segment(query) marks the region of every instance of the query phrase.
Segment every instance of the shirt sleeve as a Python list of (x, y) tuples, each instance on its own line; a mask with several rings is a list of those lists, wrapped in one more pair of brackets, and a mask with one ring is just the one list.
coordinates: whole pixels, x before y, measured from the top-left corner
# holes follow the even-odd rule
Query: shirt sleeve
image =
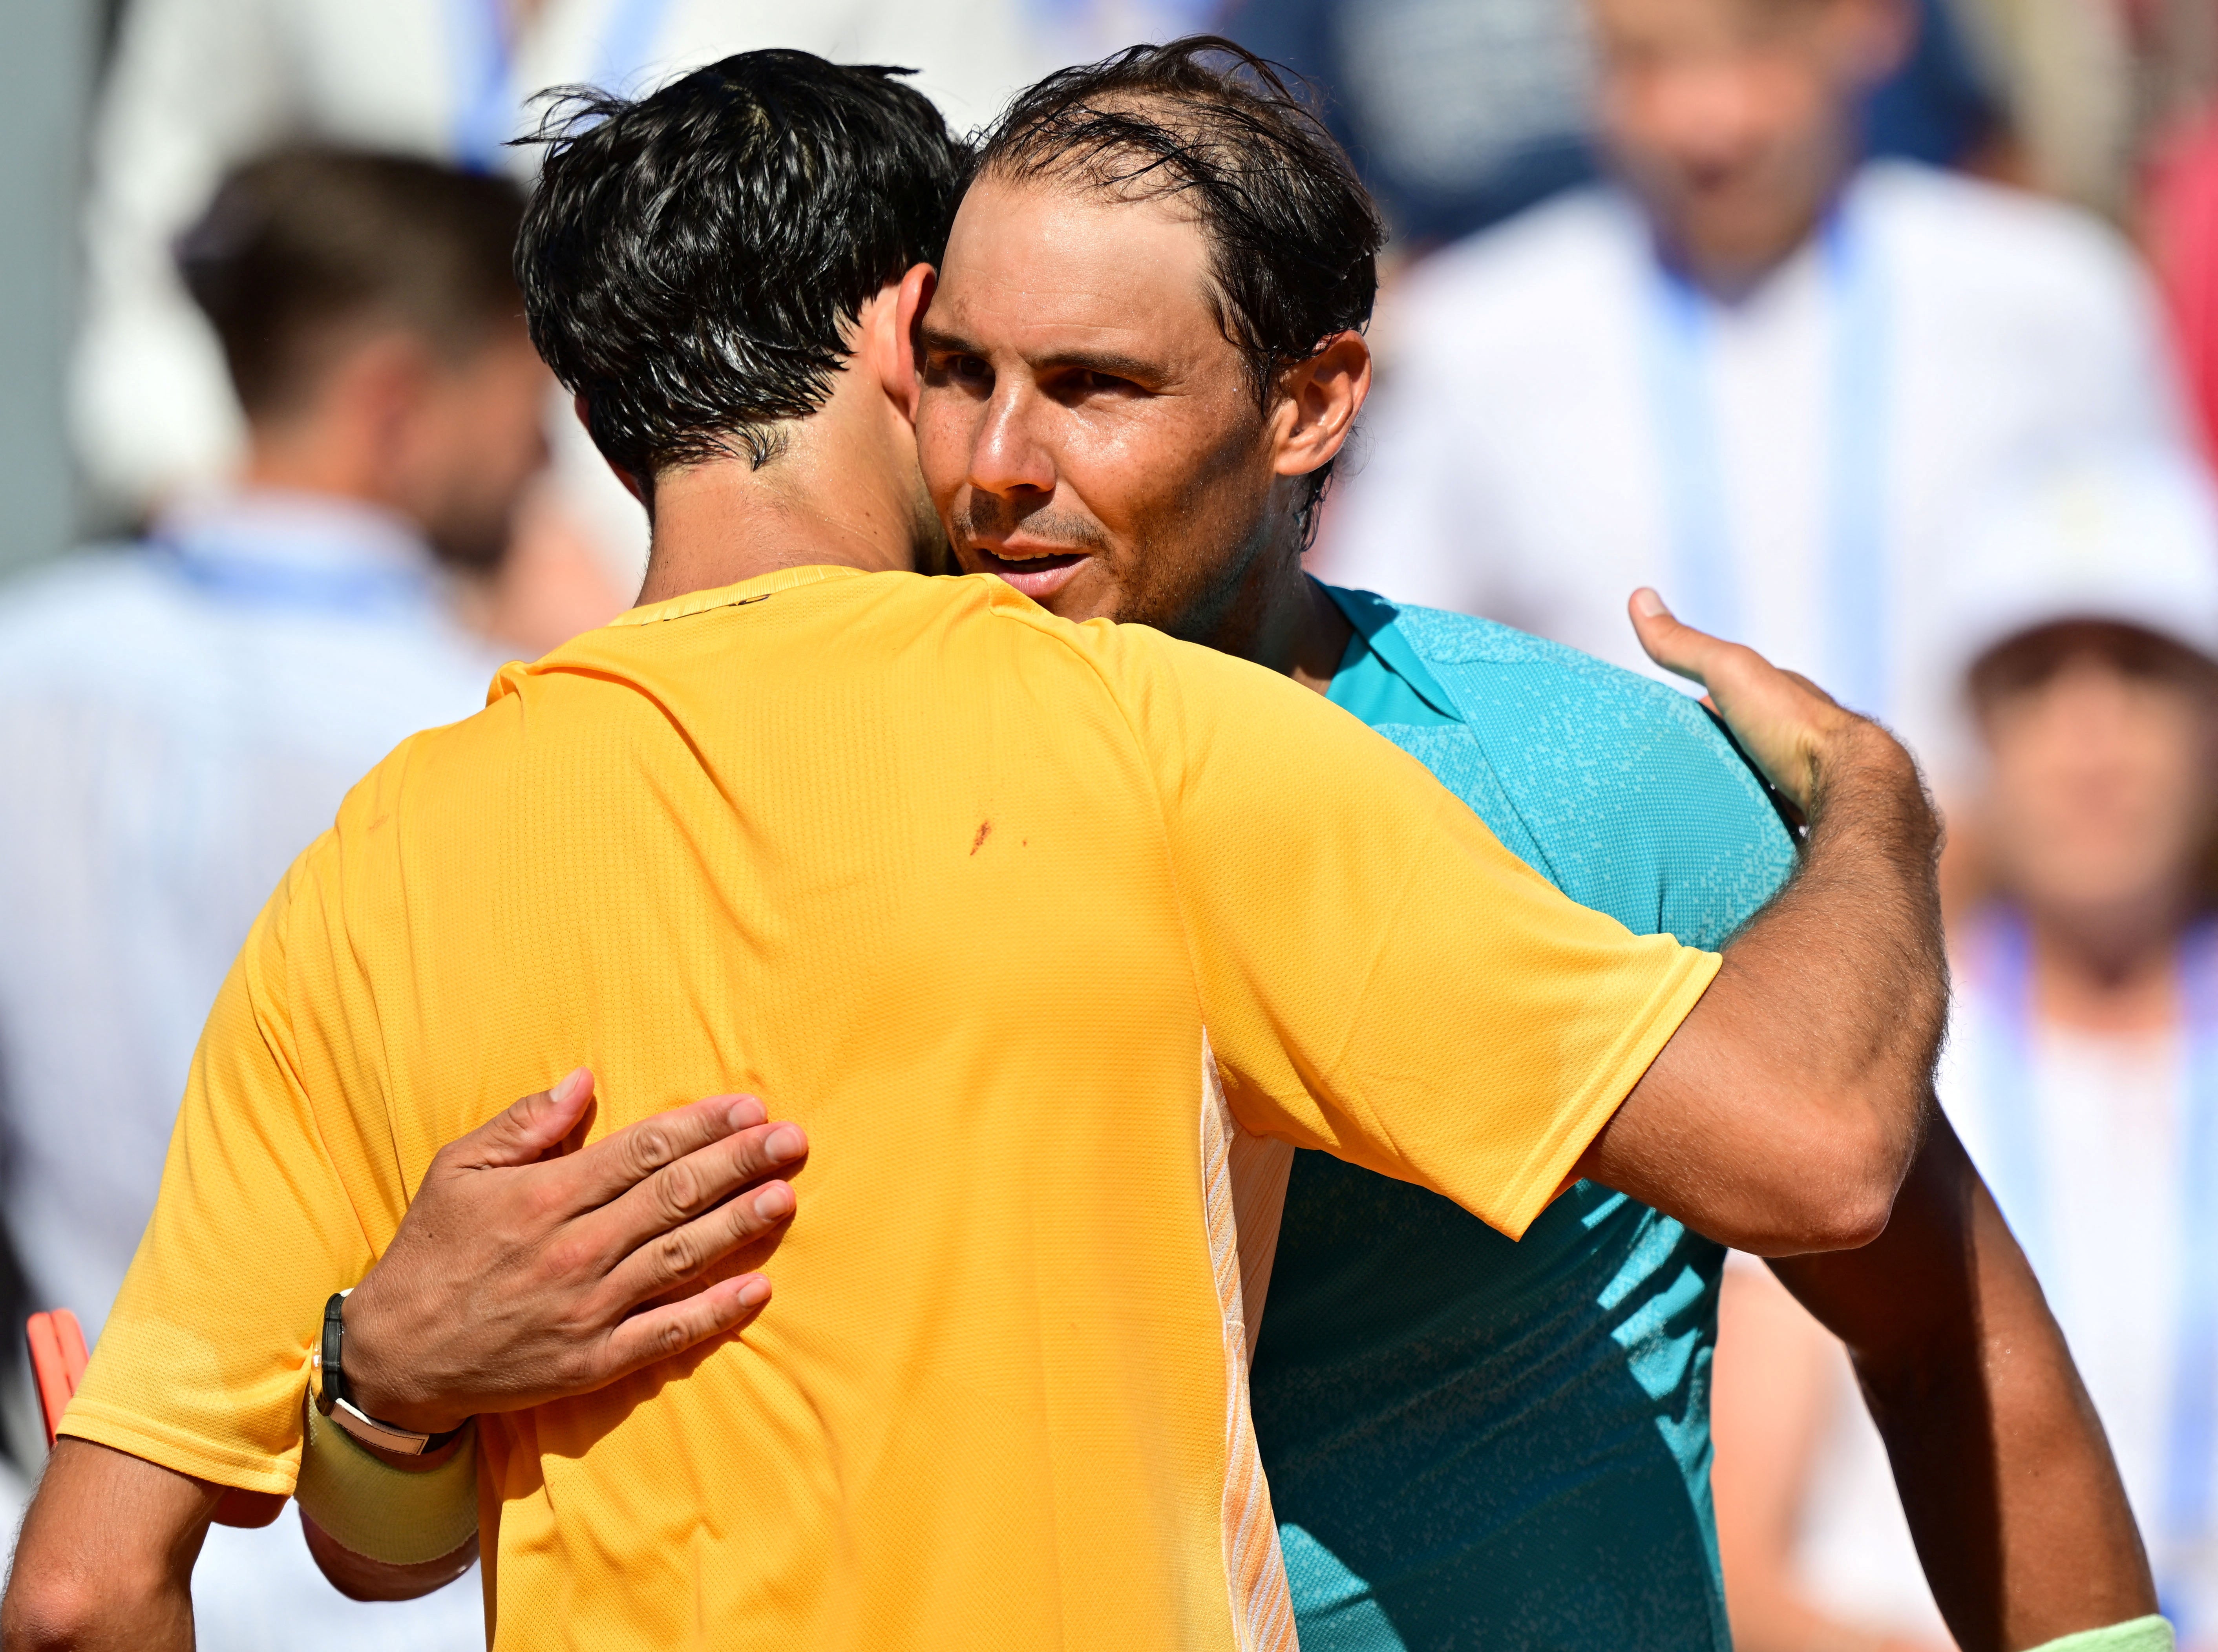
[[(326, 878), (336, 851), (329, 835), (297, 862), (254, 927), (219, 995), (198, 1048), (168, 1152), (159, 1201), (59, 1432), (109, 1446), (182, 1473), (236, 1488), (290, 1494), (297, 1472), (304, 1393), (328, 1295), (358, 1281), (375, 1257), (360, 1210), (375, 1148), (339, 1114), (313, 1106), (290, 1012), (300, 973), (294, 950), (324, 950)], [(335, 1122), (344, 1147), (331, 1150)]]
[(1155, 764), (1208, 1035), (1236, 1117), (1248, 1128), (1440, 1191), (1513, 1238), (1554, 1197), (1579, 1156), (1706, 989), (1720, 960), (1663, 935), (1635, 936), (1614, 919), (1575, 904), (1518, 859), (1418, 762), (1317, 695), (1258, 666), (1126, 628), (1116, 653), (1126, 708)]

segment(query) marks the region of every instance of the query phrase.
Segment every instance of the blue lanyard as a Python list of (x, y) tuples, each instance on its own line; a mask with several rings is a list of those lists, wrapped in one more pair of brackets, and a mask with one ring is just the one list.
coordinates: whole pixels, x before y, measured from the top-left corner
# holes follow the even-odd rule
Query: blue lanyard
[[(1884, 523), (1889, 319), (1886, 287), (1866, 235), (1854, 232), (1845, 202), (1831, 215), (1819, 236), (1819, 252), (1834, 320), (1828, 413), (1831, 451), (1825, 486), (1825, 575), (1820, 590), (1826, 613), (1826, 687), (1846, 705), (1878, 715), (1887, 712), (1888, 667)], [(1735, 573), (1727, 480), (1708, 368), (1715, 302), (1659, 257), (1655, 260), (1647, 368), (1663, 468), (1675, 608), (1689, 622), (1737, 640), (1746, 638)]]
[[(2214, 1451), (2218, 1451), (2218, 922), (2196, 925), (2182, 942), (2178, 964), (2187, 1074), (2180, 1093), (2181, 1234), (2174, 1364), (2168, 1407), (2165, 1460), (2159, 1510), (2164, 1552), (2156, 1556), (2162, 1607), (2184, 1640), (2191, 1630), (2165, 1574), (2179, 1550), (2209, 1533), (2212, 1512)], [(2005, 913), (1989, 927), (1990, 978), (1997, 1023), (1986, 1064), (1988, 1169), (2011, 1225), (2037, 1274), (2054, 1293), (2061, 1279), (2055, 1269), (2049, 1192), (2033, 1107), (2033, 980), (2030, 935), (2022, 919)]]
[[(517, 132), (522, 106), (514, 89), (514, 55), (508, 16), (500, 0), (449, 0), (449, 11), (454, 77), (453, 153), (460, 165), (486, 173), (499, 169), (504, 146)], [(646, 63), (672, 0), (612, 0), (590, 74), (591, 84), (617, 90)]]

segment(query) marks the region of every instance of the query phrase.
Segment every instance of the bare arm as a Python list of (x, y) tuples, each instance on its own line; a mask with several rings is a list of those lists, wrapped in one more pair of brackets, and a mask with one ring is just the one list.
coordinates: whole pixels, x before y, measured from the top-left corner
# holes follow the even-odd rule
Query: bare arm
[(14, 1652), (189, 1652), (195, 1643), (189, 1586), (191, 1570), (224, 1489), (88, 1441), (65, 1437), (57, 1442), (26, 1516), (0, 1612), (0, 1647)]
[(1842, 1352), (1837, 1340), (1794, 1300), (1781, 1284), (1756, 1268), (1731, 1265), (1724, 1278), (1713, 1383), (1713, 1490), (1719, 1551), (1737, 1652), (1948, 1652), (1948, 1642), (1936, 1646), (1843, 1620), (1806, 1597), (1794, 1564), (1795, 1544), (1819, 1445), (1839, 1397)]
[(2103, 1432), (2030, 1268), (1950, 1128), (1937, 1114), (1883, 1235), (1862, 1251), (1775, 1261), (1774, 1269), (1815, 1317), (1847, 1345), (1873, 1416), (1887, 1445), (1898, 1488), (1935, 1598), (1964, 1652), (2003, 1652), (2157, 1612), (2151, 1574)]
[(301, 1514), (302, 1532), (311, 1554), (325, 1577), (342, 1594), (359, 1601), (395, 1601), (418, 1599), (458, 1580), (479, 1557), (479, 1543), (475, 1535), (450, 1555), (414, 1564), (400, 1564), (372, 1559), (355, 1553), (328, 1535), (303, 1511)]
[(1810, 821), (1801, 865), (1790, 884), (1727, 945), (1718, 977), (1579, 1162), (1577, 1173), (1630, 1194), (1715, 1239), (1761, 1255), (1861, 1246), (1878, 1234), (1918, 1142), (1945, 1011), (1947, 987), (1936, 872), (1939, 826), (1908, 754), (1878, 726), (1843, 711), (1805, 680), (1774, 668), (1751, 651), (1700, 634), (1635, 601), (1635, 628), (1657, 662), (1701, 682), (1743, 746)]

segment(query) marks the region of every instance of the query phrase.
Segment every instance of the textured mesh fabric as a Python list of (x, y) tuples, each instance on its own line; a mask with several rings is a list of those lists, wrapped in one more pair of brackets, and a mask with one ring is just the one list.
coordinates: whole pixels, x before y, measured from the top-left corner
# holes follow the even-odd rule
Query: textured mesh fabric
[(801, 1218), (769, 1259), (778, 1306), (749, 1332), (579, 1398), (481, 1422), (486, 1575), (495, 1648), (1249, 1647), (1270, 1621), (1231, 1574), (1258, 1551), (1248, 1520), (1227, 1370), (1241, 1320), (1217, 1285), (1205, 1184), (1205, 1033), (1233, 1123), (1440, 1189), (1507, 1231), (1521, 1231), (1709, 981), (1717, 960), (1565, 902), (1408, 757), (1286, 678), (1138, 628), (1062, 625), (1001, 583), (803, 568), (641, 610), (501, 678), (484, 713), (408, 740), (350, 795), (334, 827), (296, 863), (245, 944), (202, 1037), (152, 1224), (64, 1430), (220, 1482), (283, 1492), (294, 1485), (308, 1347), (327, 1294), (356, 1281), (388, 1240), (436, 1149), (582, 1061), (598, 1074), (597, 1135), (707, 1092), (753, 1091), (810, 1131)]
[[(1495, 1646), (1729, 1648), (1708, 1489), (1707, 1384), (1722, 1251), (1665, 1216), (1586, 1183), (1546, 1211), (1516, 1245), (1426, 1191), (1302, 1152), (1292, 1177), (1253, 1374), (1254, 1414), (1273, 1492), (1304, 1652)], [(1760, 784), (1691, 699), (1661, 685), (1492, 622), (1337, 592), (1358, 629), (1331, 696), (1418, 757), (1517, 854), (1568, 894), (1636, 929), (1715, 948), (1774, 892), (1792, 869), (1794, 851)]]

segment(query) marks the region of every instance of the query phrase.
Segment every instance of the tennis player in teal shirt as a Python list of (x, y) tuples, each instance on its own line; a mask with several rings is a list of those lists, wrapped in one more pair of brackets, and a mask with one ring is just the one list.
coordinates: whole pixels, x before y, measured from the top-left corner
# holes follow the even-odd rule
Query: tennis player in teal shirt
[[(1297, 1154), (1253, 1368), (1253, 1406), (1305, 1652), (1465, 1648), (1730, 1648), (1709, 1492), (1708, 1382), (1723, 1248), (1626, 1196), (1581, 1182), (1514, 1243), (1436, 1195), (1305, 1151)], [(1675, 690), (1490, 622), (1333, 590), (1354, 632), (1329, 696), (1422, 761), (1516, 853), (1573, 898), (1640, 931), (1714, 949), (1774, 894), (1793, 869), (1795, 847), (1764, 786), (1697, 702)]]

